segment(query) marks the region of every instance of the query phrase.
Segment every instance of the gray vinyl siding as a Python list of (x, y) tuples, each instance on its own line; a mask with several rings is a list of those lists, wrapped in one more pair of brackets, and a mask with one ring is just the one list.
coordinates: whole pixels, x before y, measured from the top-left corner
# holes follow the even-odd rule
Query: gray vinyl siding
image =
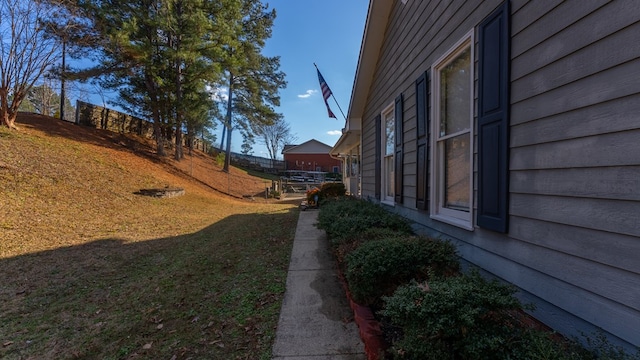
[[(415, 209), (416, 183), (416, 119), (415, 80), (457, 41), (499, 5), (501, 1), (454, 1), (409, 1), (405, 5), (396, 0), (391, 12), (363, 118), (362, 165), (363, 198), (374, 198), (374, 119), (400, 93), (404, 93), (404, 201), (392, 209), (414, 221), (421, 232), (453, 241), (464, 260), (518, 286), (524, 299), (539, 304), (534, 316), (569, 336), (600, 327), (623, 345), (640, 345), (640, 179), (640, 10), (636, 0), (596, 1), (537, 1), (511, 0), (511, 70), (509, 235), (504, 235), (477, 228), (471, 232), (430, 219), (428, 212)], [(477, 199), (477, 181), (474, 181), (474, 203)], [(477, 152), (474, 156), (474, 170), (477, 164)]]
[(514, 12), (512, 19), (510, 202), (510, 240), (531, 246), (533, 251), (523, 256), (515, 252), (507, 254), (514, 262), (538, 271), (544, 277), (553, 279), (560, 285), (547, 288), (527, 290), (570, 313), (606, 330), (633, 345), (640, 344), (640, 250), (640, 69), (640, 45), (637, 40), (640, 29), (640, 10), (635, 1), (568, 1), (556, 3), (528, 2)]
[(363, 125), (361, 148), (362, 153), (361, 166), (361, 192), (364, 197), (369, 197), (374, 198), (375, 192), (375, 161), (374, 163), (375, 155), (375, 138), (374, 117), (367, 117), (363, 119)]

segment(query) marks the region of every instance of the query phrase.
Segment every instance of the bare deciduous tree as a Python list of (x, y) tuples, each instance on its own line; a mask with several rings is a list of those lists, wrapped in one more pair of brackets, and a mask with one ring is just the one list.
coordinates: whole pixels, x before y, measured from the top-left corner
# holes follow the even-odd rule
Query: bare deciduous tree
[(259, 143), (265, 145), (272, 160), (276, 160), (278, 155), (278, 151), (284, 148), (284, 144), (289, 144), (295, 141), (296, 137), (291, 133), (290, 126), (281, 118), (271, 125), (257, 124), (252, 128), (257, 138)]
[(52, 7), (37, 1), (9, 0), (0, 0), (0, 122), (10, 128), (16, 129), (15, 120), (20, 103), (24, 100), (28, 92), (50, 67), (56, 63), (60, 45), (53, 38), (46, 36), (43, 26), (39, 19), (51, 18)]
[(57, 104), (60, 100), (59, 96), (52, 87), (51, 80), (46, 80), (40, 85), (33, 86), (27, 93), (27, 98), (35, 108), (35, 111), (46, 116), (53, 116), (56, 110)]

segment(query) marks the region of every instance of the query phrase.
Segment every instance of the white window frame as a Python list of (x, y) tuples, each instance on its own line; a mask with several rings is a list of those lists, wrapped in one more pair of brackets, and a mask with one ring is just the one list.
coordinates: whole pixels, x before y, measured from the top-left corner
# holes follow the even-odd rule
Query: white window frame
[[(431, 123), (431, 145), (430, 194), (431, 198), (430, 205), (430, 218), (469, 230), (474, 230), (473, 214), (474, 210), (473, 192), (474, 134), (475, 63), (474, 48), (474, 30), (472, 29), (431, 66), (432, 77), (431, 88), (432, 97), (431, 102), (432, 106)], [(470, 94), (469, 129), (440, 137), (440, 71), (468, 47), (470, 51)], [(445, 164), (444, 157), (444, 140), (460, 135), (469, 132), (469, 189), (469, 211), (456, 210), (444, 207), (445, 190), (444, 185)]]
[[(395, 140), (395, 103), (393, 102), (385, 108), (381, 113), (381, 165), (381, 202), (388, 205), (395, 205), (395, 190), (393, 182), (395, 178), (395, 142), (393, 145), (393, 150), (389, 156), (386, 152), (387, 138), (386, 127), (388, 118), (393, 118), (394, 122), (393, 131)], [(393, 160), (393, 164), (389, 170), (387, 167), (387, 160), (389, 157)], [(391, 185), (391, 195), (387, 195), (387, 186)], [(391, 179), (391, 184), (388, 184), (388, 179)]]
[[(351, 163), (349, 171), (349, 190), (350, 194), (357, 197), (361, 197), (361, 165), (362, 153), (360, 144), (362, 144), (362, 134), (360, 134), (358, 144), (348, 152), (351, 159)], [(354, 168), (353, 164), (354, 159), (357, 161), (354, 172)]]

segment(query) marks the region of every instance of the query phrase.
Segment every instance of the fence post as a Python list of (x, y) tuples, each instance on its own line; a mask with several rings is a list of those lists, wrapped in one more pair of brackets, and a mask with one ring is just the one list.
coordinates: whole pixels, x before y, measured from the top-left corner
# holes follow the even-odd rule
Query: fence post
[(75, 116), (75, 120), (74, 122), (75, 124), (79, 124), (79, 100), (76, 100)]

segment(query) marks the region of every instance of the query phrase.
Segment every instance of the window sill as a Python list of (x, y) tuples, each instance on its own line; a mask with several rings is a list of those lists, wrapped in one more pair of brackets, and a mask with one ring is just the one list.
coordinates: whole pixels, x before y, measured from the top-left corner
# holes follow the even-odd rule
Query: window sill
[(430, 216), (432, 219), (452, 225), (469, 231), (473, 231), (474, 227), (471, 221), (458, 218), (449, 216), (445, 216), (440, 214), (435, 214)]
[(381, 200), (380, 202), (381, 204), (393, 207), (395, 207), (395, 202), (393, 201), (385, 200)]

